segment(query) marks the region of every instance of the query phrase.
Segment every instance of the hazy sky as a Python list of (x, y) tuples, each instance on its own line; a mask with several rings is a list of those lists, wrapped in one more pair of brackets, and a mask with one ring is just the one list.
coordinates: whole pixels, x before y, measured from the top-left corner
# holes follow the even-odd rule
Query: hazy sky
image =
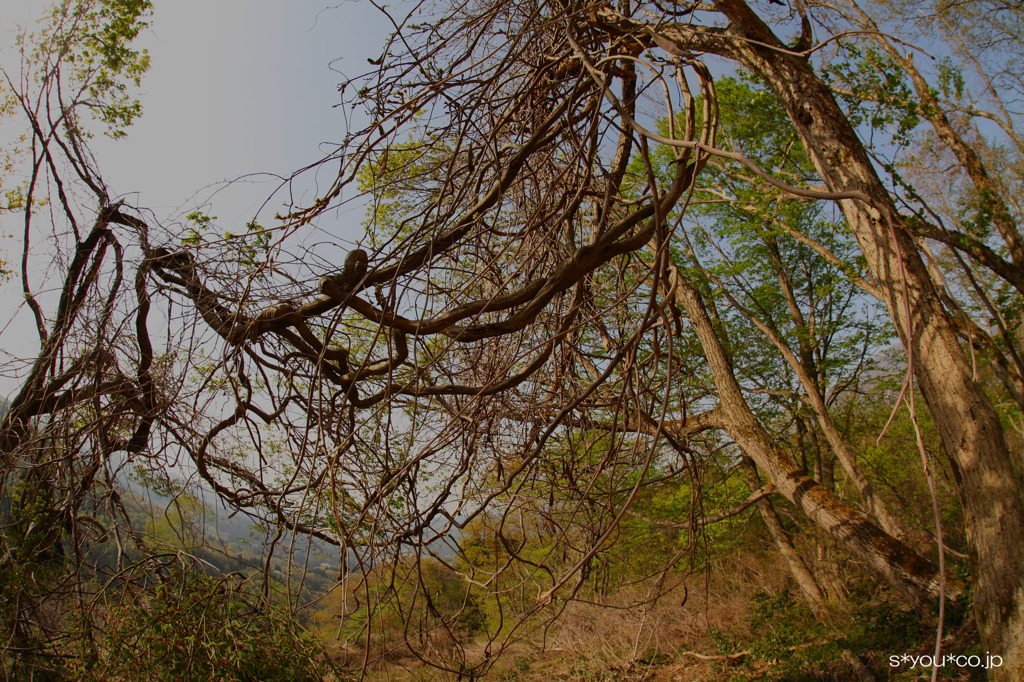
[(334, 107), (338, 102), (337, 84), (343, 79), (340, 72), (355, 74), (367, 69), (366, 57), (378, 55), (385, 32), (378, 12), (368, 3), (349, 3), (325, 10), (323, 0), (225, 0), (209, 1), (157, 0), (152, 29), (144, 43), (151, 51), (153, 67), (146, 81), (145, 113), (125, 144), (108, 145), (114, 155), (108, 175), (112, 185), (122, 191), (139, 190), (139, 202), (152, 208), (177, 206), (191, 192), (211, 183), (258, 171), (287, 174), (319, 157), (320, 144), (340, 141), (344, 132), (344, 113)]
[[(338, 83), (369, 68), (366, 57), (378, 57), (389, 26), (371, 3), (310, 0), (155, 0), (151, 25), (137, 43), (150, 51), (152, 65), (144, 78), (141, 96), (143, 115), (119, 142), (97, 135), (92, 145), (102, 173), (113, 193), (125, 196), (129, 204), (151, 209), (159, 220), (169, 226), (213, 195), (213, 204), (205, 212), (217, 216), (220, 229), (237, 232), (281, 180), (263, 175), (225, 188), (223, 182), (246, 174), (273, 173), (284, 176), (320, 157), (322, 145), (339, 141), (344, 133), (345, 113), (338, 108)], [(0, 0), (3, 13), (0, 35), (3, 65), (15, 74), (19, 70), (11, 48), (16, 26), (34, 27), (46, 4), (37, 0)], [(23, 309), (0, 336), (0, 350), (17, 355), (32, 354), (35, 334)], [(21, 304), (20, 282), (17, 278), (0, 288), (0, 331)], [(354, 207), (324, 229), (347, 240), (358, 237), (361, 211)], [(18, 240), (5, 239), (0, 246), (9, 258), (17, 258)], [(12, 391), (15, 385), (0, 377), (0, 395)], [(272, 216), (282, 208), (280, 201), (267, 207), (266, 216)], [(7, 221), (4, 232), (15, 231)]]
[[(388, 26), (371, 3), (316, 0), (155, 0), (151, 26), (137, 42), (151, 54), (152, 66), (144, 78), (142, 90), (143, 116), (128, 130), (128, 138), (115, 142), (96, 136), (93, 147), (110, 189), (119, 194), (137, 193), (132, 202), (152, 209), (163, 218), (179, 207), (186, 209), (194, 192), (209, 196), (212, 184), (253, 172), (273, 172), (285, 175), (317, 158), (321, 144), (339, 141), (344, 133), (344, 113), (333, 106), (339, 102), (337, 86), (345, 74), (356, 75), (368, 68), (366, 57), (378, 57)], [(4, 46), (12, 44), (15, 24), (30, 25), (45, 5), (37, 0), (4, 0)], [(266, 194), (272, 184), (251, 193), (250, 199)], [(3, 64), (14, 68), (7, 51)]]

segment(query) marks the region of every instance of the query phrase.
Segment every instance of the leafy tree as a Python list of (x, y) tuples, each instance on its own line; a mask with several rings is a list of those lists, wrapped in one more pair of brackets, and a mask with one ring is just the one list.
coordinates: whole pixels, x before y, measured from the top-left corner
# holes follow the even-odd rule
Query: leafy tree
[[(460, 548), (474, 522), (494, 530), (501, 547), (476, 552), (528, 606), (491, 632), (480, 654), (407, 643), (421, 658), (463, 677), (484, 675), (504, 640), (557, 616), (622, 541), (645, 537), (630, 508), (671, 488), (690, 493), (691, 527), (700, 525), (701, 498), (729, 488), (705, 486), (701, 477), (749, 457), (758, 472), (747, 479), (757, 498), (761, 477), (793, 510), (920, 609), (966, 589), (945, 571), (941, 537), (935, 564), (895, 528), (834, 417), (864, 355), (888, 335), (906, 349), (908, 421), (922, 465), (933, 467), (925, 438), (929, 412), (962, 503), (974, 612), (985, 646), (1005, 657), (992, 679), (1017, 679), (1023, 670), (1024, 518), (1018, 457), (1010, 453), (1003, 420), (964, 343), (979, 351), (1010, 395), (1018, 385), (1019, 266), (1013, 197), (989, 169), (1013, 157), (955, 125), (956, 116), (984, 117), (964, 104), (956, 69), (939, 69), (935, 89), (867, 11), (851, 3), (796, 4), (793, 13), (734, 0), (704, 5), (499, 2), (434, 6), (429, 24), (399, 21), (377, 69), (345, 92), (374, 122), (312, 169), (341, 168), (319, 199), (275, 217), (253, 216), (253, 234), (217, 240), (160, 227), (110, 198), (87, 154), (78, 108), (100, 100), (103, 122), (127, 123), (133, 113), (105, 76), (142, 57), (83, 42), (85, 72), (98, 85), (57, 110), (71, 126), (49, 125), (51, 109), (25, 106), (37, 148), (35, 172), (47, 174), (61, 210), (50, 227), (67, 262), (60, 300), (47, 315), (22, 274), (41, 340), (40, 354), (0, 428), (9, 489), (27, 470), (49, 482), (66, 528), (79, 529), (82, 491), (104, 490), (97, 473), (116, 456), (161, 464), (178, 455), (233, 509), (254, 515), (283, 534), (303, 533), (356, 554), (364, 593), (376, 604), (402, 591), (370, 582), (371, 569), (410, 579), (412, 595), (430, 595), (432, 564), (412, 561)], [(920, 120), (961, 166), (963, 182), (944, 213), (932, 208), (939, 197), (888, 152), (916, 136)], [(362, 248), (306, 250), (301, 244), (353, 186), (376, 200)], [(131, 36), (145, 5), (100, 3), (94, 16), (119, 40)], [(829, 473), (833, 454), (874, 519), (843, 498)], [(166, 340), (182, 357), (156, 357), (149, 317), (167, 311)], [(716, 82), (701, 58), (722, 58), (746, 77)], [(87, 189), (98, 205), (89, 215), (62, 190), (64, 179)], [(878, 331), (858, 290), (879, 301), (887, 328)], [(456, 615), (429, 606), (421, 627), (455, 623)], [(29, 224), (38, 201), (31, 181), (23, 208)], [(42, 91), (55, 92), (63, 71), (49, 69)], [(116, 518), (116, 495), (109, 484), (100, 499)], [(993, 113), (1013, 141), (1013, 114)], [(666, 108), (652, 117), (648, 104), (655, 93)]]

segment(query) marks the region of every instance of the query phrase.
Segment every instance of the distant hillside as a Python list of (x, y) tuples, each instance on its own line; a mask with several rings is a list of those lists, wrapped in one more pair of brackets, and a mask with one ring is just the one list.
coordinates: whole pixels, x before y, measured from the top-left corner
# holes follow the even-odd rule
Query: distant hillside
[[(136, 482), (128, 482), (124, 487), (122, 499), (134, 529), (170, 544), (182, 544), (211, 575), (221, 575), (236, 571), (244, 573), (261, 572), (265, 565), (269, 543), (276, 530), (272, 531), (244, 514), (228, 515), (214, 494), (199, 489), (198, 495), (173, 498), (142, 487)], [(322, 595), (336, 584), (340, 555), (339, 548), (320, 542), (310, 542), (306, 536), (291, 537), (286, 531), (276, 544), (270, 561), (272, 577), (285, 582), (290, 574), (293, 580), (304, 576), (304, 591), (310, 596)], [(350, 570), (357, 566), (351, 556), (347, 563)]]

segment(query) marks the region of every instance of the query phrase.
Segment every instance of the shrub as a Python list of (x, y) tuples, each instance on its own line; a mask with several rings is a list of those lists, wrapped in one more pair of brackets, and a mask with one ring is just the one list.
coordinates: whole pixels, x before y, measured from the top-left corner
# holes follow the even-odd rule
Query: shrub
[(323, 679), (328, 666), (318, 638), (303, 630), (284, 609), (268, 603), (250, 583), (235, 575), (219, 579), (178, 570), (171, 578), (108, 610), (106, 619), (104, 644), (98, 661), (87, 671), (80, 671), (79, 679), (172, 680), (207, 680), (214, 682), (318, 681)]

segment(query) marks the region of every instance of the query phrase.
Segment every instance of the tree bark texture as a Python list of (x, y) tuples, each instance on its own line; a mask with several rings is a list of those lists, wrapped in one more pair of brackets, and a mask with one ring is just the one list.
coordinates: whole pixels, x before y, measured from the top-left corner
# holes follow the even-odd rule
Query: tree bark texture
[[(780, 493), (841, 545), (856, 555), (901, 592), (911, 603), (920, 608), (938, 595), (939, 575), (935, 565), (903, 543), (884, 532), (866, 515), (856, 510), (828, 491), (806, 473), (792, 456), (780, 447), (763, 427), (749, 407), (699, 292), (682, 279), (681, 274), (674, 265), (669, 265), (670, 277), (674, 279), (675, 301), (685, 312), (702, 346), (717, 388), (720, 407), (718, 412), (722, 427), (768, 477)], [(951, 592), (958, 586), (950, 584)]]
[[(990, 671), (995, 681), (1024, 679), (1024, 504), (1002, 428), (990, 399), (975, 380), (955, 333), (955, 322), (944, 308), (909, 230), (872, 165), (865, 148), (829, 89), (816, 75), (806, 59), (785, 46), (743, 0), (718, 0), (716, 6), (730, 21), (728, 28), (703, 28), (675, 23), (652, 27), (609, 12), (601, 15), (605, 28), (614, 32), (626, 32), (677, 55), (699, 50), (739, 61), (764, 81), (787, 112), (823, 180), (832, 192), (855, 193), (863, 198), (840, 200), (841, 207), (884, 299), (896, 329), (912, 357), (914, 374), (939, 432), (958, 485), (963, 504), (972, 568), (974, 612), (984, 644), (988, 651), (1003, 656), (1004, 667)], [(782, 491), (788, 486), (793, 493), (806, 494), (793, 480), (776, 480), (776, 475), (791, 477), (786, 464), (774, 470), (764, 468), (752, 449), (746, 449)], [(735, 426), (741, 434), (748, 429), (745, 415)], [(723, 401), (723, 413), (732, 411)]]
[[(792, 542), (770, 500), (766, 497), (757, 501), (758, 510), (778, 550), (785, 560), (795, 581), (803, 593), (804, 597), (815, 616), (820, 619), (825, 615), (827, 609), (826, 598), (809, 567)], [(760, 487), (754, 462), (748, 457), (744, 457), (743, 465), (745, 470), (745, 477), (752, 491), (757, 491)]]
[(945, 310), (913, 240), (858, 137), (828, 88), (802, 57), (791, 53), (742, 0), (721, 0), (715, 4), (730, 19), (729, 33), (743, 39), (732, 42), (730, 52), (766, 82), (788, 113), (826, 185), (834, 192), (858, 191), (870, 200), (843, 199), (840, 206), (877, 282), (886, 295), (886, 304), (897, 330), (913, 359), (913, 370), (953, 468), (962, 496), (973, 573), (975, 615), (986, 649), (1004, 656), (1004, 667), (990, 671), (994, 680), (1024, 680), (1024, 506), (1003, 431), (990, 399), (975, 380), (955, 334), (953, 321)]

